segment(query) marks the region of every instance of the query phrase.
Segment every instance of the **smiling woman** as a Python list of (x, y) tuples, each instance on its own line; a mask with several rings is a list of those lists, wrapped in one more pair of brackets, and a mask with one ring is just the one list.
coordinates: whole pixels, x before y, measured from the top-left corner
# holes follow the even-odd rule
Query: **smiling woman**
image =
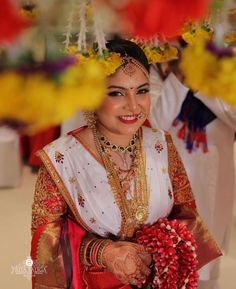
[(32, 228), (33, 235), (32, 244), (32, 258), (42, 265), (47, 266), (47, 274), (33, 276), (33, 287), (39, 289), (66, 288), (79, 289), (83, 288), (98, 289), (130, 288), (135, 285), (142, 283), (151, 272), (149, 266), (153, 260), (144, 247), (133, 242), (134, 233), (144, 225), (151, 225), (162, 217), (174, 218), (185, 224), (193, 233), (197, 243), (199, 268), (221, 254), (198, 215), (193, 195), (184, 168), (169, 134), (162, 131), (148, 128), (143, 126), (149, 112), (150, 105), (149, 90), (149, 66), (144, 53), (141, 48), (132, 42), (125, 40), (112, 40), (107, 43), (108, 51), (120, 53), (123, 61), (116, 72), (107, 77), (107, 95), (101, 107), (92, 113), (87, 113), (88, 126), (73, 131), (50, 144), (38, 153), (43, 163), (37, 180), (33, 207)]
[(124, 58), (123, 63), (116, 73), (108, 77), (107, 82), (108, 89), (106, 98), (102, 106), (95, 112), (98, 119), (98, 130), (105, 135), (115, 143), (119, 143), (126, 146), (129, 142), (132, 136), (144, 122), (148, 114), (150, 109), (149, 80), (148, 73), (145, 68), (139, 69), (140, 65), (135, 64), (138, 62), (131, 58)]

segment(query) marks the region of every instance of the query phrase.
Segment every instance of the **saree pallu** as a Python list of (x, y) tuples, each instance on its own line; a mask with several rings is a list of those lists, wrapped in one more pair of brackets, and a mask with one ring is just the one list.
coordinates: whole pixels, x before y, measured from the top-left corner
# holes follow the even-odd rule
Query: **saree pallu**
[[(32, 277), (32, 289), (91, 289), (131, 289), (130, 285), (125, 285), (115, 278), (113, 274), (107, 271), (104, 271), (98, 268), (84, 268), (79, 259), (79, 253), (82, 240), (86, 234), (86, 231), (84, 230), (69, 217), (65, 216), (60, 220), (56, 221), (40, 227), (35, 232), (32, 239), (31, 256), (32, 260), (36, 261), (35, 270), (33, 268)], [(44, 269), (42, 274), (36, 270), (40, 267)]]

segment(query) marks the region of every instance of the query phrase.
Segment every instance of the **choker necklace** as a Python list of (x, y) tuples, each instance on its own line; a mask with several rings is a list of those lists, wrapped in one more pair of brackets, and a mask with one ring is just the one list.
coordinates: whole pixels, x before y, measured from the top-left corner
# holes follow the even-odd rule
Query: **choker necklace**
[(126, 151), (131, 152), (132, 152), (133, 147), (134, 147), (136, 142), (137, 136), (135, 133), (127, 146), (119, 146), (106, 139), (106, 138), (103, 134), (102, 136), (99, 132), (99, 139), (102, 143), (104, 145), (108, 148), (114, 151), (121, 153), (125, 153)]

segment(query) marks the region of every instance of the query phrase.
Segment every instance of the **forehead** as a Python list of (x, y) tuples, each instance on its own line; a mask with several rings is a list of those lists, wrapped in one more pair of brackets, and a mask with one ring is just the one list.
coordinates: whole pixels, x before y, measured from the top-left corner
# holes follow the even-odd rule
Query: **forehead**
[(133, 87), (137, 87), (145, 83), (149, 83), (149, 79), (139, 67), (134, 66), (134, 70), (133, 70), (132, 74), (127, 74), (122, 68), (122, 67), (118, 69), (115, 73), (108, 77), (107, 78), (107, 85), (109, 86), (113, 85), (116, 86), (128, 87), (132, 86)]

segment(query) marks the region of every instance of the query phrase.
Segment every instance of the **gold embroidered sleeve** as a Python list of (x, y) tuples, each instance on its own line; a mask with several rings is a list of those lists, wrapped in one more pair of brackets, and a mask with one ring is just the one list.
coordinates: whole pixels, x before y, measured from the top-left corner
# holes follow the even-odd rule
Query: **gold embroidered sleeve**
[(196, 206), (190, 183), (187, 176), (184, 166), (180, 157), (178, 153), (170, 135), (170, 134), (166, 133), (166, 138), (168, 150), (168, 163), (169, 173), (172, 184), (175, 201), (175, 204), (183, 204), (184, 202), (185, 206), (187, 206), (193, 209), (196, 209)]
[(32, 207), (32, 235), (37, 228), (45, 224), (55, 221), (67, 212), (67, 205), (64, 199), (58, 189), (55, 183), (52, 179), (50, 175), (44, 166), (40, 167), (38, 175), (35, 188), (34, 201)]

